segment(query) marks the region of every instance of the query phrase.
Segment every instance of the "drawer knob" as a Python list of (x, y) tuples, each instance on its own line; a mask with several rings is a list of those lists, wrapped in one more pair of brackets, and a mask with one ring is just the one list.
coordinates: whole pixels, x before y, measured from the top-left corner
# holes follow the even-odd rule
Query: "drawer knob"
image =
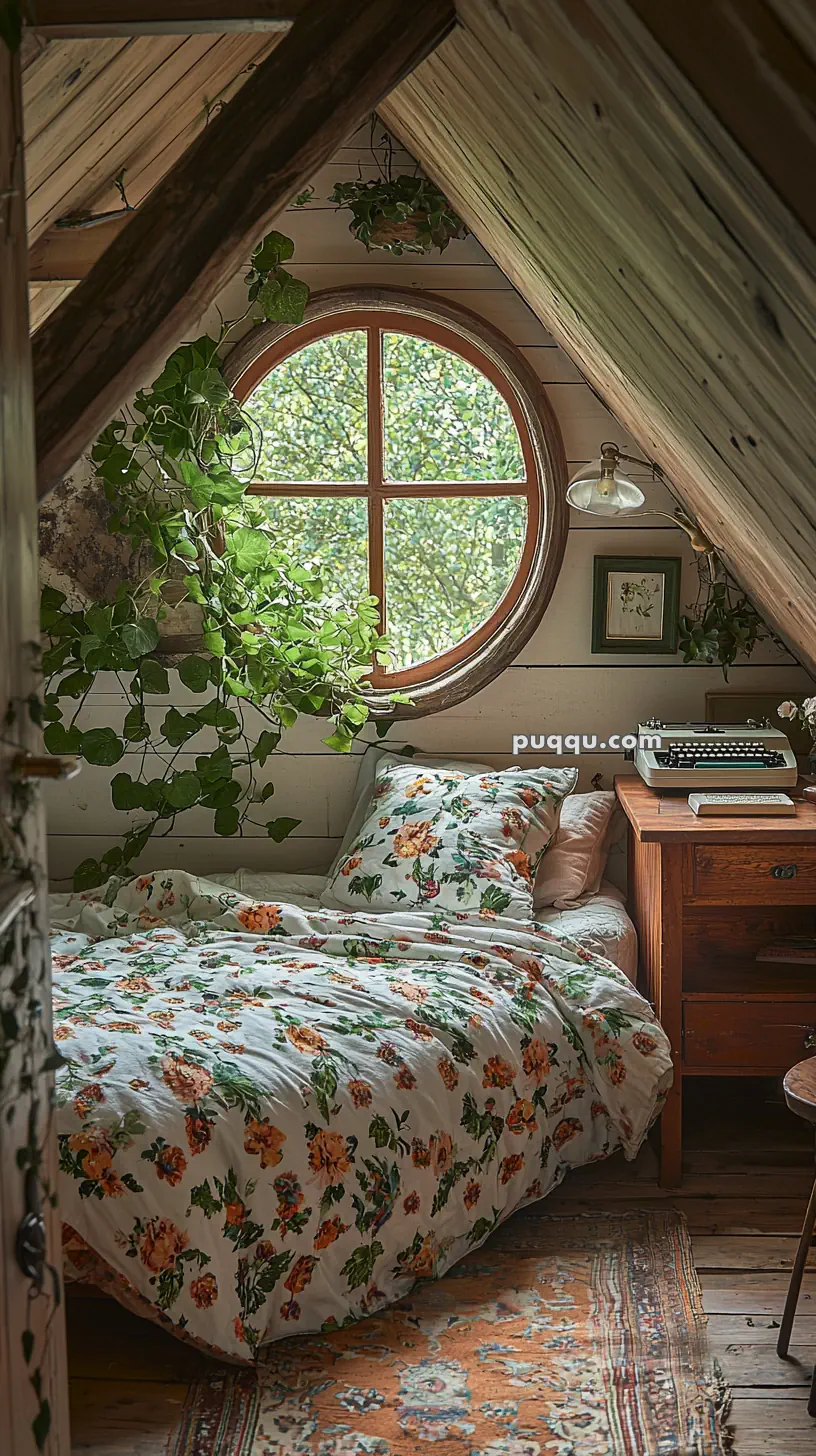
[(804, 1040), (804, 1050), (811, 1051), (816, 1049), (816, 1028), (810, 1026), (807, 1030)]
[(771, 875), (778, 880), (789, 880), (795, 877), (797, 873), (797, 866), (794, 864), (781, 864), (772, 866)]

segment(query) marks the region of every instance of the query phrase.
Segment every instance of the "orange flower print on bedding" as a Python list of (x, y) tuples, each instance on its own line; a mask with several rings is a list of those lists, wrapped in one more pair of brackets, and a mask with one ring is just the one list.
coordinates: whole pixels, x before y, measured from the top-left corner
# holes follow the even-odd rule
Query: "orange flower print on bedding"
[(451, 1135), (445, 1131), (440, 1131), (431, 1135), (429, 1142), (430, 1163), (436, 1176), (440, 1178), (447, 1172), (453, 1161), (454, 1150)]
[(281, 1148), (286, 1139), (286, 1134), (266, 1119), (260, 1120), (252, 1118), (246, 1126), (244, 1136), (244, 1149), (252, 1155), (260, 1155), (261, 1168), (277, 1166), (282, 1160)]
[(558, 1150), (582, 1131), (582, 1124), (577, 1118), (565, 1118), (558, 1123), (552, 1135), (554, 1145)]
[(427, 855), (438, 845), (438, 838), (430, 833), (431, 821), (419, 821), (415, 823), (407, 823), (393, 836), (393, 851), (401, 858), (412, 859), (422, 855)]
[(525, 1098), (519, 1098), (514, 1102), (507, 1115), (506, 1122), (507, 1130), (516, 1135), (529, 1134), (535, 1131), (538, 1125), (536, 1119), (534, 1103)]
[(307, 1026), (294, 1027), (290, 1025), (286, 1032), (287, 1038), (296, 1049), (305, 1055), (316, 1056), (321, 1052), (326, 1049), (327, 1045), (326, 1039), (312, 1028)]
[(441, 1058), (438, 1062), (438, 1071), (446, 1087), (451, 1091), (455, 1090), (459, 1080), (459, 1074), (454, 1063), (447, 1058)]
[(348, 1089), (352, 1099), (355, 1108), (365, 1108), (371, 1106), (372, 1098), (372, 1088), (368, 1083), (360, 1079), (351, 1079), (348, 1084)]
[(194, 1105), (201, 1101), (212, 1088), (213, 1080), (211, 1073), (205, 1068), (180, 1056), (171, 1056), (165, 1058), (162, 1063), (162, 1072), (164, 1081), (176, 1097), (185, 1105)]
[(491, 1056), (483, 1067), (482, 1087), (504, 1088), (512, 1085), (516, 1074), (514, 1066), (498, 1056)]
[(536, 790), (528, 786), (524, 786), (520, 791), (519, 796), (524, 804), (529, 808), (533, 808), (540, 802), (542, 797)]
[(506, 808), (501, 811), (502, 834), (508, 838), (522, 838), (529, 827), (529, 821), (518, 809)]
[(209, 1308), (216, 1302), (218, 1295), (218, 1288), (215, 1276), (209, 1272), (190, 1282), (190, 1296), (198, 1309)]
[(470, 1180), (467, 1185), (464, 1194), (464, 1200), (465, 1206), (469, 1209), (473, 1207), (478, 1201), (481, 1194), (481, 1184), (474, 1180)]
[(522, 1060), (523, 1069), (527, 1076), (532, 1078), (538, 1086), (546, 1078), (550, 1070), (550, 1061), (548, 1047), (538, 1039), (533, 1036), (524, 1050)]
[(503, 1185), (507, 1183), (524, 1167), (524, 1156), (520, 1154), (514, 1154), (503, 1159), (500, 1165), (500, 1178)]
[(361, 856), (350, 856), (344, 863), (341, 869), (341, 875), (348, 877), (362, 862)]
[(294, 1295), (302, 1292), (311, 1281), (313, 1270), (318, 1261), (314, 1255), (302, 1255), (295, 1261), (283, 1285)]
[(429, 785), (433, 784), (433, 780), (427, 776), (420, 776), (407, 785), (404, 791), (406, 798), (411, 799), (430, 793)]
[(156, 1158), (155, 1165), (157, 1176), (167, 1181), (170, 1186), (174, 1186), (180, 1182), (187, 1166), (187, 1160), (181, 1148), (177, 1146), (168, 1146), (161, 1149)]
[(99, 1084), (90, 1084), (80, 1090), (74, 1099), (74, 1110), (80, 1121), (85, 1119), (94, 1105), (104, 1101), (104, 1094)]
[(187, 1114), (185, 1118), (185, 1127), (187, 1140), (192, 1156), (202, 1153), (210, 1143), (214, 1121), (209, 1118), (199, 1115)]
[(280, 906), (275, 904), (257, 903), (250, 906), (241, 907), (237, 912), (237, 918), (246, 929), (253, 932), (268, 932), (278, 927), (281, 921)]
[(631, 1041), (633, 1048), (645, 1056), (651, 1056), (657, 1049), (658, 1044), (655, 1038), (642, 1031), (637, 1031), (633, 1033)]
[(406, 1214), (410, 1215), (418, 1211), (421, 1205), (420, 1195), (415, 1191), (411, 1191), (403, 1200), (403, 1209)]
[(143, 1264), (153, 1273), (158, 1274), (166, 1270), (175, 1268), (178, 1257), (189, 1246), (189, 1236), (171, 1221), (165, 1218), (151, 1219), (143, 1231), (139, 1247), (139, 1253)]
[(341, 1134), (320, 1129), (307, 1144), (309, 1150), (308, 1157), (309, 1165), (320, 1185), (327, 1186), (338, 1182), (342, 1174), (348, 1171), (350, 1163), (347, 1153), (346, 1142)]
[(104, 1132), (83, 1131), (83, 1132), (71, 1135), (68, 1140), (69, 1149), (77, 1154), (85, 1177), (94, 1180), (99, 1179), (105, 1171), (110, 1168), (113, 1157), (113, 1149)]
[(324, 1249), (333, 1244), (351, 1226), (342, 1222), (340, 1217), (336, 1215), (320, 1224), (314, 1239), (313, 1246), (316, 1251)]
[(517, 850), (504, 855), (505, 860), (511, 864), (522, 879), (529, 883), (532, 881), (532, 867), (530, 858), (528, 854), (521, 850)]

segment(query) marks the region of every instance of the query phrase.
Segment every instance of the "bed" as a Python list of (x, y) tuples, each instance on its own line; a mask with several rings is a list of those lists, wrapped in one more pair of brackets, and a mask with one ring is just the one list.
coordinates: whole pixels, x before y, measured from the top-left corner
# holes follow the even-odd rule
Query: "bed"
[(208, 880), (170, 869), (81, 895), (53, 896), (55, 1035), (66, 1061), (57, 1078), (62, 1210), (68, 1277), (100, 1283), (124, 1303), (222, 1358), (251, 1362), (263, 1345), (285, 1335), (335, 1329), (402, 1297), (418, 1279), (438, 1276), (517, 1208), (545, 1196), (569, 1170), (620, 1149), (634, 1157), (672, 1079), (668, 1044), (649, 1007), (633, 988), (634, 933), (618, 892), (607, 884), (575, 909), (538, 911), (534, 924), (470, 913), (396, 909), (387, 914), (325, 909), (318, 877), (231, 875)]

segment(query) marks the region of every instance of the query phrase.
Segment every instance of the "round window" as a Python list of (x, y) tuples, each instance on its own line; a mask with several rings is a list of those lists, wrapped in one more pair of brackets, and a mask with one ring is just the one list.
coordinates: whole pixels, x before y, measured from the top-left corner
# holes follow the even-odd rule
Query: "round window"
[(566, 538), (566, 466), (560, 432), (542, 387), (521, 354), (483, 320), (444, 301), (395, 290), (334, 290), (313, 297), (301, 326), (257, 328), (230, 356), (226, 376), (263, 434), (258, 475), (251, 491), (261, 497), (276, 532), (342, 596), (376, 596), (390, 645), (390, 665), (373, 664), (368, 695), (377, 706), (398, 689), (413, 699), (396, 710), (403, 717), (452, 705), (486, 684), (513, 659), (543, 615), (560, 567)]

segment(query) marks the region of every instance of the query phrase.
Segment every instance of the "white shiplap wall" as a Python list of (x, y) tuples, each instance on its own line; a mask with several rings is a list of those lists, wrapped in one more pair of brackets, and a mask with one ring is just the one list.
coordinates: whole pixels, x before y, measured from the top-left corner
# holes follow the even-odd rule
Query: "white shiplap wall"
[[(484, 759), (498, 768), (510, 764), (513, 733), (623, 734), (651, 714), (690, 720), (704, 716), (704, 694), (724, 687), (719, 668), (683, 666), (680, 657), (591, 654), (592, 568), (594, 555), (678, 555), (684, 559), (681, 605), (691, 604), (696, 594), (696, 568), (684, 533), (667, 523), (615, 524), (574, 513), (562, 573), (542, 624), (514, 664), (481, 693), (451, 710), (395, 726), (390, 739), (435, 752)], [(326, 202), (334, 183), (375, 172), (362, 132), (314, 178), (315, 199), (301, 210), (290, 209), (279, 224), (297, 245), (290, 268), (316, 290), (341, 285), (394, 285), (438, 293), (484, 316), (522, 350), (547, 388), (563, 433), (570, 469), (597, 455), (602, 440), (611, 438), (633, 454), (643, 453), (583, 380), (582, 376), (473, 237), (451, 243), (445, 253), (423, 258), (368, 254), (348, 231), (347, 217)], [(334, 854), (350, 814), (362, 742), (348, 758), (323, 747), (324, 725), (307, 719), (284, 735), (281, 751), (267, 763), (268, 776), (276, 783), (276, 814), (300, 818), (303, 824), (285, 844), (277, 846), (258, 832), (236, 840), (213, 836), (211, 815), (198, 810), (184, 816), (184, 834), (152, 841), (140, 862), (141, 867), (177, 866), (203, 872), (247, 866), (255, 868), (323, 869)], [(50, 867), (53, 879), (66, 878), (81, 859), (101, 853), (121, 830), (122, 817), (110, 805), (110, 770), (85, 766), (78, 779), (48, 789)], [(811, 684), (806, 672), (771, 646), (730, 671), (730, 687), (785, 693)], [(90, 698), (79, 721), (83, 727), (120, 723), (126, 704), (113, 678)], [(580, 757), (580, 788), (588, 789), (592, 776), (601, 771), (606, 788), (624, 767), (621, 755), (608, 751)], [(240, 276), (218, 297), (217, 306), (226, 318), (241, 313), (245, 296)], [(643, 474), (650, 507), (673, 510), (670, 493)], [(554, 761), (552, 755), (525, 754), (525, 762)], [(180, 690), (174, 700), (179, 707), (196, 699)], [(203, 327), (218, 328), (213, 309), (203, 319)], [(411, 165), (407, 154), (396, 152), (395, 162)]]

